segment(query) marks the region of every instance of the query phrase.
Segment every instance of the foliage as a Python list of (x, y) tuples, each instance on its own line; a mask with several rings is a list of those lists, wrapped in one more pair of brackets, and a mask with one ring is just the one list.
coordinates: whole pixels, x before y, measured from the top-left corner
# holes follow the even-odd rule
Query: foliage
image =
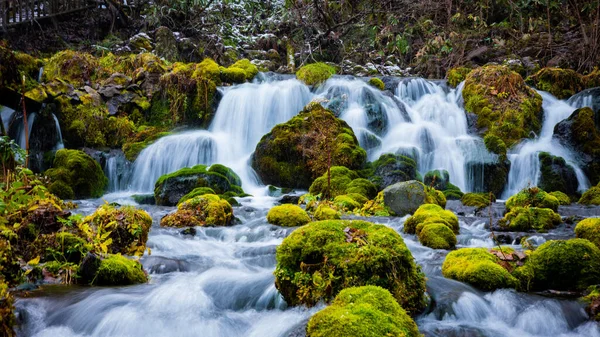
[(207, 226), (227, 226), (232, 224), (233, 220), (233, 209), (228, 201), (213, 194), (205, 194), (203, 195), (194, 197), (179, 204), (176, 211), (162, 218), (160, 225), (167, 227), (184, 227)]
[(7, 136), (0, 136), (0, 162), (2, 166), (3, 175), (7, 174), (9, 170), (14, 170), (18, 164), (23, 164), (26, 154), (24, 150), (13, 140)]

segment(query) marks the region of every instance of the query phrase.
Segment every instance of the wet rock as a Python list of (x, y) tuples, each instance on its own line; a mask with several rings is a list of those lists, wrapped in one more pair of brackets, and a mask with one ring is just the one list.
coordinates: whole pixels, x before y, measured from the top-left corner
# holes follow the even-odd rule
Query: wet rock
[(298, 204), (300, 197), (299, 195), (285, 195), (279, 199), (278, 202), (281, 204)]
[(85, 283), (89, 283), (93, 280), (97, 273), (100, 266), (101, 260), (98, 256), (92, 253), (88, 253), (84, 258), (81, 263), (78, 270), (78, 275), (81, 282)]
[(186, 261), (175, 259), (158, 256), (148, 256), (142, 260), (144, 266), (149, 273), (150, 274), (165, 274), (175, 272), (185, 272), (189, 271), (189, 263)]
[(553, 156), (546, 152), (541, 152), (539, 155), (541, 176), (538, 185), (542, 189), (546, 191), (559, 191), (571, 196), (577, 195), (578, 181), (574, 170), (572, 166), (568, 165), (562, 157)]
[(416, 161), (410, 157), (397, 154), (385, 154), (372, 163), (372, 165), (374, 172), (371, 178), (372, 181), (381, 188), (385, 188), (395, 183), (405, 181), (417, 179)]
[[(397, 216), (402, 216), (414, 213), (422, 204), (429, 203), (437, 203), (433, 194), (438, 191), (427, 191), (423, 183), (413, 180), (410, 181), (402, 182), (386, 187), (383, 192), (385, 205), (391, 209)], [(443, 205), (445, 208), (445, 197), (444, 199)]]

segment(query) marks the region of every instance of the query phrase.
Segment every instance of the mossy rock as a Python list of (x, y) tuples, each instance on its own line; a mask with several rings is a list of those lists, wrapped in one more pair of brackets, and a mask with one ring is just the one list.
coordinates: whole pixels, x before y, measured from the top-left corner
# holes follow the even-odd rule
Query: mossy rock
[(166, 227), (179, 227), (212, 226), (230, 226), (233, 222), (233, 209), (228, 201), (213, 194), (204, 194), (206, 195), (197, 196), (178, 205), (177, 210), (173, 213), (167, 215), (161, 219), (160, 225)]
[(548, 208), (556, 212), (558, 208), (559, 204), (558, 199), (546, 192), (536, 187), (529, 188), (525, 188), (516, 194), (510, 197), (506, 202), (506, 207), (507, 211), (511, 211), (514, 207), (529, 207)]
[(293, 227), (302, 226), (310, 222), (311, 220), (307, 213), (303, 209), (295, 205), (288, 204), (276, 206), (270, 209), (267, 215), (267, 221), (271, 224), (279, 226), (288, 227)]
[(14, 314), (14, 299), (9, 291), (9, 287), (1, 277), (0, 279), (0, 335), (7, 337), (12, 337), (16, 336), (14, 329), (16, 325), (16, 318)]
[(321, 203), (316, 209), (314, 213), (314, 218), (319, 221), (322, 220), (337, 220), (341, 218), (340, 212), (332, 208), (328, 205), (324, 203)]
[(457, 241), (455, 233), (450, 229), (446, 223), (437, 223), (430, 220), (424, 224), (419, 232), (418, 237), (420, 243), (425, 246), (435, 249), (443, 249), (447, 250), (454, 249), (456, 245)]
[(555, 197), (559, 201), (559, 205), (569, 205), (572, 203), (570, 197), (566, 194), (560, 191), (549, 192), (550, 195)]
[(83, 225), (87, 225), (94, 230), (95, 235), (107, 235), (106, 239), (111, 239), (112, 242), (108, 245), (108, 252), (114, 254), (119, 253), (127, 255), (135, 255), (140, 256), (144, 254), (150, 228), (152, 224), (152, 218), (146, 211), (138, 209), (132, 206), (128, 206), (116, 207), (109, 204), (104, 204), (97, 209), (94, 213), (88, 216), (83, 219)]
[(189, 193), (198, 188), (209, 188), (217, 194), (224, 194), (228, 192), (233, 192), (237, 194), (243, 194), (242, 188), (234, 183), (241, 183), (240, 178), (230, 169), (221, 165), (213, 165), (209, 168), (204, 165), (197, 165), (190, 168), (184, 168), (177, 171), (160, 177), (156, 182), (154, 192), (157, 205), (175, 205), (179, 203), (181, 199)]
[(308, 189), (312, 181), (326, 173), (329, 160), (325, 150), (329, 149), (331, 154), (331, 166), (343, 166), (351, 170), (363, 168), (367, 154), (360, 146), (352, 130), (346, 122), (333, 116), (331, 111), (325, 109), (319, 104), (309, 104), (304, 110), (287, 122), (276, 126), (260, 140), (252, 157), (252, 166), (259, 176), (263, 183), (283, 187)]
[(490, 205), (490, 201), (495, 203), (496, 199), (495, 196), (488, 193), (467, 193), (462, 196), (461, 201), (463, 205), (472, 207), (476, 207), (479, 209), (488, 207)]
[(452, 211), (446, 210), (436, 204), (423, 204), (416, 210), (412, 216), (405, 221), (404, 226), (404, 232), (408, 234), (419, 234), (419, 232), (426, 223), (441, 223), (447, 226), (454, 233), (458, 234), (460, 230), (458, 218)]
[(448, 200), (460, 200), (464, 195), (464, 194), (460, 189), (460, 188), (450, 183), (449, 183), (447, 187), (443, 191), (444, 197)]
[(245, 76), (245, 80), (248, 81), (252, 81), (254, 77), (259, 73), (258, 68), (247, 59), (242, 59), (237, 61), (228, 68), (230, 69), (235, 68), (243, 70)]
[(562, 221), (560, 215), (551, 209), (547, 208), (530, 207), (513, 207), (503, 218), (499, 220), (499, 224), (503, 229), (511, 231), (529, 231), (533, 230), (539, 232), (545, 232), (558, 226)]
[(581, 299), (586, 303), (586, 310), (591, 320), (600, 321), (600, 287), (596, 285), (590, 286), (587, 290), (587, 295)]
[(588, 240), (578, 238), (567, 240), (550, 240), (539, 246), (528, 258), (525, 265), (516, 269), (513, 274), (519, 278), (522, 288), (527, 291), (538, 290), (562, 290), (581, 291), (592, 285), (597, 284), (600, 277), (600, 249)]
[(385, 205), (384, 199), (384, 195), (383, 191), (378, 193), (376, 198), (372, 200), (367, 201), (361, 209), (360, 214), (364, 216), (390, 216), (394, 214), (389, 207)]
[(355, 199), (348, 195), (340, 195), (336, 197), (335, 197), (333, 201), (334, 206), (339, 210), (343, 211), (344, 212), (351, 212), (355, 210), (355, 209), (359, 209), (362, 205), (357, 201)]
[(236, 84), (245, 83), (246, 81), (246, 74), (244, 70), (239, 68), (227, 68), (221, 67), (220, 70), (220, 78), (222, 82), (227, 83)]
[(45, 64), (43, 76), (47, 82), (57, 78), (68, 81), (75, 86), (78, 87), (91, 83), (96, 77), (96, 72), (99, 67), (98, 60), (91, 55), (86, 53), (69, 50), (64, 50), (53, 55)]
[(385, 90), (385, 86), (384, 82), (381, 79), (377, 78), (370, 78), (368, 82), (369, 85), (382, 91)]
[[(62, 188), (56, 186), (52, 187), (53, 192), (60, 193), (57, 196), (64, 199), (75, 197), (81, 199), (93, 197), (97, 198), (102, 196), (108, 183), (108, 180), (99, 164), (92, 158), (82, 151), (76, 150), (61, 149), (56, 152), (54, 161), (51, 169), (47, 170), (44, 174), (50, 178), (53, 182), (62, 182)], [(71, 190), (65, 189), (64, 184), (71, 188)]]
[(526, 80), (526, 82), (540, 90), (548, 92), (560, 99), (565, 99), (585, 89), (582, 76), (573, 70), (569, 69), (553, 68), (542, 68), (537, 72), (529, 76)]
[(577, 195), (578, 181), (574, 170), (572, 166), (568, 165), (562, 157), (554, 156), (546, 152), (541, 152), (537, 155), (540, 161), (540, 176), (538, 184), (538, 187), (546, 191), (560, 191), (570, 195)]
[(422, 183), (418, 181), (408, 181), (406, 182), (401, 182), (387, 187), (383, 190), (384, 202), (386, 206), (398, 216), (409, 214), (416, 212), (419, 207), (424, 204), (435, 204), (439, 205), (443, 208), (445, 208), (446, 202), (445, 196), (442, 192), (426, 186)]
[(129, 259), (119, 254), (115, 255), (111, 255), (101, 260), (96, 275), (91, 284), (95, 285), (104, 286), (129, 285), (142, 283), (146, 283), (148, 279), (143, 269), (141, 264), (137, 261)]
[(217, 63), (213, 59), (209, 58), (205, 58), (202, 62), (198, 63), (193, 74), (193, 77), (201, 77), (209, 79), (213, 81), (217, 85), (221, 85), (221, 72)]
[(417, 326), (413, 320), (399, 304), (388, 290), (375, 286), (363, 286), (361, 287), (353, 287), (342, 290), (336, 297), (330, 306), (318, 312), (310, 318), (306, 329), (308, 337), (327, 337), (332, 336), (357, 337), (369, 337), (390, 336), (417, 337), (421, 336)]
[(487, 134), (484, 138), (484, 144), (489, 152), (499, 155), (501, 161), (508, 159), (507, 158), (507, 149), (506, 145), (503, 140), (499, 137), (495, 135), (491, 134)]
[(406, 156), (395, 154), (382, 154), (377, 160), (370, 164), (373, 171), (373, 173), (370, 179), (382, 189), (398, 182), (413, 180), (416, 180), (418, 174), (417, 169), (417, 165), (414, 159)]
[(287, 303), (292, 306), (302, 304), (313, 306), (322, 300), (331, 301), (342, 289), (355, 286), (375, 285), (388, 289), (401, 306), (412, 314), (419, 312), (425, 306), (424, 295), (425, 286), (424, 275), (415, 263), (412, 255), (404, 243), (402, 237), (391, 228), (362, 221), (329, 220), (314, 222), (297, 229), (278, 246), (276, 254), (277, 263), (275, 284)]
[(301, 81), (310, 86), (318, 86), (324, 82), (333, 75), (336, 74), (336, 69), (332, 66), (328, 65), (324, 63), (319, 62), (317, 63), (310, 64), (300, 67), (296, 73), (296, 77)]
[(185, 195), (179, 200), (178, 204), (180, 204), (186, 201), (195, 197), (200, 196), (207, 194), (216, 194), (214, 190), (208, 187), (198, 187), (193, 190), (189, 193)]
[(485, 291), (490, 291), (501, 288), (515, 288), (518, 283), (517, 279), (498, 263), (501, 262), (499, 258), (491, 253), (486, 248), (463, 248), (450, 252), (446, 257), (442, 266), (442, 273), (445, 277), (466, 283)]
[(465, 80), (467, 76), (472, 70), (472, 69), (465, 67), (458, 67), (450, 69), (447, 73), (446, 76), (448, 83), (451, 87), (456, 88), (459, 84)]
[(539, 133), (542, 123), (542, 97), (536, 92), (527, 86), (519, 74), (510, 70), (508, 67), (499, 65), (488, 65), (473, 70), (467, 75), (464, 88), (462, 93), (466, 110), (477, 115), (477, 126), (483, 135), (495, 135), (503, 141), (507, 147), (511, 147), (523, 138), (529, 137), (532, 132)]
[(600, 218), (588, 218), (582, 220), (576, 225), (575, 230), (576, 237), (579, 238), (586, 239), (594, 244), (600, 248)]
[(585, 192), (582, 195), (578, 202), (579, 204), (586, 205), (600, 205), (600, 183), (598, 186), (594, 186), (589, 189)]
[[(320, 178), (315, 179), (309, 188), (309, 192), (314, 195), (320, 194), (324, 196), (327, 195), (332, 198), (342, 195), (351, 193), (363, 195), (365, 198), (370, 199), (375, 197), (377, 193), (377, 189), (375, 185), (367, 179), (359, 178), (358, 173), (343, 166), (335, 166), (330, 168), (330, 175), (329, 179), (326, 171)], [(330, 185), (328, 190), (328, 181)]]

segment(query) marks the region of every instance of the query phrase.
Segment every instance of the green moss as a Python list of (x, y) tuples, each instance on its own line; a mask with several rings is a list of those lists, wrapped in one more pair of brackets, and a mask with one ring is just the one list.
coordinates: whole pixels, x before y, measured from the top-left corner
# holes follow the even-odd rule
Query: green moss
[(492, 134), (489, 134), (484, 137), (484, 143), (488, 151), (495, 154), (499, 155), (501, 161), (507, 160), (507, 149), (506, 145), (502, 139)]
[(323, 194), (323, 195), (327, 194), (331, 197), (335, 197), (339, 195), (345, 194), (349, 184), (355, 179), (358, 179), (358, 174), (354, 171), (342, 166), (335, 166), (330, 168), (330, 176), (329, 191), (327, 191), (328, 187), (328, 176), (326, 172), (321, 176), (313, 181), (309, 188), (309, 192), (314, 195)]
[(579, 203), (583, 205), (600, 205), (600, 183), (598, 186), (594, 186), (589, 189), (585, 192), (582, 195), (578, 202)]
[(212, 194), (204, 194), (206, 195), (197, 196), (178, 205), (177, 211), (162, 218), (160, 225), (167, 227), (184, 227), (207, 226), (227, 226), (232, 224), (233, 220), (233, 209), (227, 200), (223, 199), (216, 195)]
[(314, 213), (314, 216), (315, 220), (335, 220), (340, 219), (340, 213), (336, 210), (333, 209), (326, 204), (325, 203), (321, 203), (316, 209)]
[(63, 199), (74, 199), (75, 195), (73, 190), (65, 181), (61, 180), (56, 180), (49, 185), (48, 190), (53, 194)]
[(390, 228), (362, 221), (331, 220), (314, 222), (297, 229), (278, 246), (276, 255), (277, 265), (275, 272), (276, 286), (289, 305), (303, 304), (312, 306), (321, 300), (329, 301), (344, 288), (366, 285), (375, 285), (388, 289), (401, 306), (411, 313), (416, 313), (424, 307), (424, 277), (400, 235)]
[(582, 220), (576, 225), (575, 229), (575, 233), (577, 238), (587, 239), (598, 247), (600, 248), (600, 218), (589, 218)]
[(92, 249), (92, 246), (89, 244), (81, 237), (68, 232), (60, 232), (55, 234), (53, 245), (47, 248), (46, 249), (46, 255), (44, 258), (45, 261), (58, 261), (62, 263), (67, 262), (79, 264), (86, 253)]
[(455, 248), (457, 241), (456, 236), (446, 223), (426, 222), (421, 229), (418, 235), (418, 239), (422, 245), (435, 249), (445, 249), (447, 250)]
[(582, 77), (582, 81), (585, 88), (589, 88), (600, 87), (600, 68), (596, 67), (594, 67), (593, 71)]
[(242, 83), (246, 82), (246, 73), (243, 69), (237, 68), (227, 68), (221, 67), (220, 70), (221, 71), (220, 76), (222, 82), (235, 84)]
[(230, 69), (235, 68), (244, 70), (245, 78), (248, 81), (252, 81), (252, 80), (258, 73), (258, 68), (247, 59), (242, 59), (237, 61), (229, 67)]
[(584, 88), (582, 76), (573, 70), (569, 69), (553, 68), (543, 68), (527, 78), (526, 82), (540, 90), (548, 92), (560, 99), (565, 99), (583, 90)]
[(142, 265), (138, 262), (127, 258), (119, 254), (117, 255), (110, 255), (106, 258), (102, 260), (98, 269), (96, 276), (92, 282), (93, 285), (109, 286), (112, 285), (128, 285), (142, 283), (146, 283), (148, 279), (142, 268)]
[(596, 285), (600, 277), (600, 249), (586, 239), (577, 239), (565, 240), (550, 240), (539, 246), (530, 256), (523, 267), (516, 269), (514, 273), (519, 279), (524, 290), (544, 290), (548, 289), (559, 290), (584, 290), (591, 285)]
[(423, 179), (423, 182), (425, 185), (441, 191), (445, 190), (448, 186), (449, 182), (449, 175), (448, 171), (444, 170), (433, 170), (426, 173)]
[(241, 186), (242, 184), (241, 178), (231, 169), (223, 165), (219, 164), (213, 164), (208, 168), (208, 172), (215, 173), (219, 174), (225, 177), (232, 185)]
[(462, 205), (480, 208), (484, 208), (489, 206), (490, 202), (494, 202), (497, 200), (493, 194), (485, 193), (465, 193), (461, 199)]
[(562, 221), (562, 220), (559, 214), (548, 208), (527, 207), (514, 207), (503, 217), (505, 218), (499, 220), (499, 225), (505, 229), (512, 231), (527, 231), (534, 230), (540, 232), (545, 232), (558, 226)]
[(377, 194), (377, 189), (375, 185), (370, 181), (366, 179), (362, 178), (358, 178), (352, 180), (347, 186), (345, 192), (347, 194), (353, 193), (362, 195), (368, 199), (374, 198)]
[(179, 201), (179, 203), (182, 203), (197, 196), (201, 196), (207, 194), (216, 194), (213, 189), (212, 189), (208, 187), (198, 187), (193, 190), (189, 193), (182, 197)]
[(92, 235), (97, 237), (102, 235), (111, 240), (111, 244), (107, 244), (109, 253), (117, 253), (141, 256), (145, 250), (149, 232), (152, 222), (152, 218), (146, 211), (140, 210), (132, 206), (115, 207), (108, 204), (104, 204), (97, 209), (94, 213), (84, 218), (83, 222), (80, 226), (88, 226), (93, 230)]
[(394, 214), (389, 208), (389, 207), (385, 205), (383, 191), (378, 193), (376, 198), (372, 200), (367, 201), (361, 209), (360, 214), (364, 216), (390, 216)]
[(371, 163), (372, 174), (369, 174), (371, 180), (378, 185), (379, 189), (382, 189), (388, 186), (401, 181), (416, 180), (418, 174), (417, 169), (417, 165), (414, 159), (406, 156), (394, 154), (383, 154), (375, 161)]
[(310, 222), (311, 220), (307, 213), (303, 209), (298, 206), (289, 204), (284, 205), (276, 206), (270, 209), (267, 215), (267, 221), (271, 224), (279, 226), (288, 227), (293, 227), (302, 226)]
[(466, 110), (478, 116), (477, 125), (485, 135), (495, 135), (503, 141), (508, 148), (523, 139), (530, 136), (531, 132), (539, 133), (542, 122), (542, 97), (536, 92), (527, 86), (519, 74), (512, 71), (507, 66), (489, 65), (472, 70), (467, 76), (462, 94)]
[(446, 277), (470, 284), (485, 291), (489, 291), (501, 288), (513, 288), (517, 286), (518, 281), (506, 269), (499, 265), (500, 259), (483, 248), (463, 248), (450, 252), (446, 257), (442, 266), (442, 274)]
[[(75, 197), (80, 198), (98, 197), (102, 196), (108, 181), (99, 164), (93, 159), (82, 151), (62, 149), (56, 152), (55, 158), (51, 169), (48, 170), (44, 173), (55, 183), (59, 181), (68, 186), (70, 186), (75, 193)], [(57, 192), (66, 194), (57, 196), (67, 198), (72, 197), (67, 189), (61, 188), (55, 186)]]
[(122, 149), (125, 155), (126, 159), (133, 162), (142, 151), (157, 140), (163, 137), (168, 136), (172, 134), (171, 132), (161, 132), (160, 129), (154, 128), (152, 127), (150, 128), (143, 129), (136, 134), (132, 142), (127, 142), (123, 144)]
[(0, 335), (7, 337), (12, 337), (16, 336), (14, 329), (14, 327), (16, 324), (16, 318), (14, 314), (14, 300), (10, 292), (7, 284), (0, 277)]
[(587, 304), (586, 311), (592, 320), (600, 321), (600, 311), (598, 306), (600, 303), (600, 288), (597, 284), (593, 286), (590, 286), (587, 290), (588, 294), (582, 298), (583, 302)]
[(447, 200), (459, 200), (463, 197), (464, 193), (460, 190), (460, 188), (450, 183), (449, 182), (446, 188), (443, 192), (444, 195)]
[(452, 212), (448, 210), (445, 210), (437, 204), (422, 204), (412, 216), (405, 221), (404, 226), (404, 232), (410, 234), (418, 234), (419, 229), (419, 225), (430, 223), (442, 223), (454, 232), (458, 234), (460, 229), (457, 216)]
[(319, 62), (302, 66), (296, 73), (296, 77), (301, 81), (308, 85), (312, 86), (316, 86), (321, 84), (333, 75), (336, 74), (336, 69), (333, 67), (324, 63)]
[(205, 58), (203, 61), (197, 64), (194, 72), (192, 77), (201, 77), (209, 79), (217, 85), (221, 85), (220, 71), (219, 66), (213, 59), (209, 58)]
[(456, 67), (458, 68), (453, 68), (449, 70), (448, 71), (446, 77), (450, 86), (455, 88), (456, 87), (467, 78), (465, 77), (470, 73), (472, 69), (465, 67)]
[(59, 78), (65, 80), (78, 87), (91, 82), (95, 77), (99, 65), (98, 60), (89, 54), (70, 50), (64, 50), (54, 55), (46, 62), (43, 75), (46, 82)]
[(320, 311), (311, 317), (307, 326), (307, 337), (327, 337), (331, 336), (364, 337), (394, 336), (413, 337), (421, 336), (415, 323), (387, 290), (376, 286), (364, 286), (344, 289), (338, 295), (330, 306)]
[(514, 207), (526, 207), (528, 206), (533, 207), (544, 208), (548, 208), (554, 211), (557, 211), (559, 203), (557, 198), (536, 187), (529, 188), (525, 188), (516, 194), (512, 196), (506, 201), (506, 205), (507, 211), (511, 211)]
[(571, 204), (571, 200), (568, 195), (560, 191), (553, 191), (555, 192), (551, 192), (548, 194), (554, 197), (559, 201), (559, 205), (569, 205)]
[(358, 208), (362, 206), (359, 202), (355, 201), (351, 196), (345, 195), (340, 195), (336, 197), (335, 197), (333, 201), (333, 203), (337, 209), (345, 212), (349, 211), (353, 211)]
[(377, 78), (371, 78), (370, 80), (369, 78), (368, 84), (382, 91), (385, 90), (385, 85), (383, 81), (381, 79)]

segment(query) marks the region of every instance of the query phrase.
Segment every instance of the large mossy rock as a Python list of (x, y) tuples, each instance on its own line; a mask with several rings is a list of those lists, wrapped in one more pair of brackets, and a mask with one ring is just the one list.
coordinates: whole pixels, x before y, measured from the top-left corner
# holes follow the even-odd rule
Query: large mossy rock
[(447, 189), (450, 183), (450, 177), (448, 171), (444, 170), (433, 170), (426, 173), (423, 179), (423, 183), (427, 186), (433, 187), (437, 190), (443, 191)]
[(511, 211), (514, 207), (529, 207), (548, 208), (556, 212), (558, 210), (559, 202), (557, 198), (542, 190), (536, 187), (529, 188), (525, 188), (516, 194), (510, 197), (506, 202), (506, 207), (507, 211)]
[(545, 232), (558, 226), (562, 221), (561, 216), (550, 208), (526, 207), (514, 207), (500, 219), (498, 223), (502, 229), (509, 231), (528, 231)]
[(386, 187), (383, 191), (384, 201), (385, 205), (398, 216), (402, 216), (414, 213), (422, 204), (436, 204), (445, 208), (446, 200), (442, 192), (436, 190), (425, 186), (424, 184), (418, 181), (412, 180), (413, 181), (402, 182)]
[(106, 236), (104, 240), (110, 239), (111, 243), (108, 245), (108, 253), (116, 254), (135, 255), (140, 256), (144, 254), (150, 228), (152, 224), (152, 218), (146, 211), (138, 209), (132, 206), (115, 207), (108, 204), (101, 206), (92, 214), (83, 219), (83, 226), (88, 226), (96, 236), (102, 237)]
[(276, 249), (277, 267), (275, 271), (275, 285), (289, 305), (303, 304), (313, 306), (322, 300), (329, 302), (342, 290), (348, 287), (368, 285), (375, 285), (388, 289), (401, 306), (411, 314), (419, 312), (425, 305), (424, 293), (425, 287), (424, 275), (416, 264), (411, 253), (404, 243), (402, 237), (391, 228), (362, 221), (329, 220), (310, 223), (297, 229)]
[(179, 204), (177, 210), (173, 213), (167, 215), (161, 219), (160, 225), (166, 227), (184, 227), (207, 226), (227, 226), (232, 224), (233, 220), (233, 209), (228, 201), (213, 194), (206, 194), (194, 197)]
[(367, 179), (359, 178), (358, 173), (342, 166), (335, 166), (330, 168), (330, 176), (326, 172), (320, 177), (314, 180), (309, 189), (309, 192), (314, 195), (322, 194), (323, 196), (328, 195), (331, 199), (341, 195), (353, 193), (361, 194), (368, 199), (371, 199), (375, 197), (377, 193), (377, 189), (375, 185)]
[(418, 175), (417, 169), (417, 165), (414, 159), (406, 156), (395, 154), (383, 154), (375, 161), (371, 165), (373, 172), (371, 179), (375, 184), (379, 186), (379, 189), (383, 189), (393, 184), (404, 181), (416, 180)]
[(600, 205), (600, 182), (597, 186), (593, 186), (585, 192), (582, 195), (578, 202), (579, 203), (585, 205)]
[(104, 257), (100, 257), (90, 253), (84, 258), (78, 271), (78, 276), (81, 283), (103, 286), (109, 286), (130, 285), (142, 283), (146, 283), (148, 278), (141, 265), (138, 261), (129, 259), (119, 254), (114, 255), (110, 254)]
[(573, 167), (567, 164), (565, 160), (561, 157), (553, 156), (546, 152), (540, 152), (538, 156), (540, 161), (540, 173), (541, 173), (538, 185), (542, 190), (549, 191), (559, 191), (565, 193), (570, 196), (575, 196), (577, 193), (578, 181)]
[(599, 112), (594, 113), (591, 108), (585, 107), (574, 111), (568, 118), (560, 122), (555, 126), (554, 131), (553, 138), (558, 139), (561, 143), (580, 155), (583, 165), (583, 169), (587, 176), (594, 185), (600, 182), (600, 128), (595, 120), (600, 119)]
[(81, 199), (102, 196), (108, 183), (108, 180), (99, 164), (91, 157), (82, 151), (76, 150), (61, 149), (56, 152), (52, 168), (46, 171), (45, 175), (51, 179), (52, 183), (49, 187), (50, 191), (59, 197), (65, 199), (71, 199), (76, 198)]
[(531, 85), (540, 90), (549, 92), (557, 98), (561, 99), (565, 99), (579, 92), (585, 88), (582, 76), (575, 71), (570, 69), (552, 68), (542, 68), (537, 72), (529, 76), (526, 80), (527, 84)]
[(507, 67), (498, 65), (488, 65), (473, 70), (466, 76), (465, 85), (462, 93), (466, 110), (477, 115), (477, 126), (482, 134), (491, 134), (500, 138), (508, 148), (523, 139), (529, 137), (532, 132), (539, 133), (542, 123), (542, 97), (536, 92), (527, 86), (521, 76)]
[(496, 256), (491, 253), (485, 248), (463, 248), (450, 252), (446, 257), (442, 266), (442, 272), (445, 277), (470, 284), (485, 291), (489, 291), (501, 288), (515, 288), (518, 283), (517, 279), (510, 274), (507, 270), (500, 265), (501, 260)]
[(436, 204), (423, 204), (416, 210), (412, 216), (405, 221), (404, 226), (404, 232), (408, 234), (419, 234), (423, 226), (428, 223), (441, 223), (447, 226), (454, 233), (458, 234), (460, 229), (458, 218), (452, 211), (445, 210), (440, 206)]
[(311, 220), (307, 213), (303, 209), (296, 205), (287, 204), (283, 205), (276, 206), (270, 209), (267, 215), (267, 221), (271, 224), (279, 226), (288, 227), (292, 227), (301, 226), (306, 224), (310, 222)]
[(492, 203), (496, 201), (495, 196), (488, 193), (465, 193), (460, 199), (462, 204), (466, 206), (475, 207), (479, 209), (487, 207)]
[(457, 243), (456, 234), (444, 223), (438, 223), (430, 221), (430, 222), (424, 224), (421, 229), (417, 235), (420, 243), (425, 246), (434, 249), (443, 249), (447, 250), (454, 249)]
[(512, 274), (518, 277), (524, 290), (566, 290), (581, 291), (592, 285), (597, 284), (600, 279), (600, 249), (588, 240), (578, 238), (567, 240), (551, 240), (539, 246), (530, 256), (524, 266), (517, 268)]
[(320, 311), (311, 317), (307, 326), (307, 337), (328, 337), (333, 336), (356, 337), (379, 336), (417, 337), (421, 336), (415, 323), (412, 319), (387, 290), (376, 286), (363, 286), (344, 289), (338, 294), (330, 306)]
[(301, 81), (308, 85), (313, 86), (317, 86), (323, 83), (329, 78), (336, 73), (336, 69), (332, 66), (328, 65), (324, 63), (319, 62), (317, 63), (310, 64), (300, 67), (296, 73), (296, 77)]
[(252, 158), (252, 166), (259, 176), (263, 183), (283, 187), (308, 189), (312, 181), (326, 172), (329, 152), (331, 153), (331, 166), (344, 166), (351, 170), (359, 169), (365, 164), (366, 152), (360, 146), (351, 128), (342, 120), (334, 117), (331, 111), (325, 109), (319, 104), (311, 103), (304, 110), (287, 122), (276, 126), (260, 140)]
[(156, 182), (154, 193), (157, 205), (173, 206), (179, 203), (180, 199), (197, 188), (206, 187), (211, 189), (218, 194), (223, 194), (227, 192), (233, 192), (237, 194), (244, 193), (240, 186), (241, 182), (240, 178), (230, 169), (222, 165), (216, 164), (209, 167), (200, 164), (190, 168), (185, 168), (169, 174), (161, 176)]
[(600, 218), (588, 218), (582, 220), (576, 225), (575, 229), (575, 233), (577, 238), (587, 239), (598, 247), (600, 248)]
[(99, 67), (99, 63), (97, 59), (90, 54), (71, 50), (64, 50), (53, 55), (45, 64), (43, 76), (46, 82), (56, 79), (61, 79), (67, 81), (75, 86), (82, 86), (91, 83), (96, 77), (96, 73)]

